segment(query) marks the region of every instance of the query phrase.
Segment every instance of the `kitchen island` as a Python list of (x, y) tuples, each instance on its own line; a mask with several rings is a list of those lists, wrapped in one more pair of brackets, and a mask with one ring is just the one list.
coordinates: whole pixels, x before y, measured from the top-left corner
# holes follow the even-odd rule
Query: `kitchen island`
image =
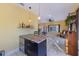
[(45, 35), (39, 35), (30, 34), (26, 35), (21, 35), (20, 38), (19, 43), (19, 47), (20, 51), (21, 51), (28, 55), (29, 56), (46, 56), (47, 54), (47, 40)]

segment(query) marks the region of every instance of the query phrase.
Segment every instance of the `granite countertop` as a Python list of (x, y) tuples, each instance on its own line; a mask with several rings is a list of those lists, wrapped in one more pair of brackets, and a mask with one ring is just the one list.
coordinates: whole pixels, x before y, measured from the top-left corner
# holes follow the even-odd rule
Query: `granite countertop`
[(46, 36), (44, 35), (36, 35), (32, 34), (29, 34), (25, 35), (21, 35), (20, 37), (30, 40), (34, 42), (39, 43), (45, 40), (46, 40)]

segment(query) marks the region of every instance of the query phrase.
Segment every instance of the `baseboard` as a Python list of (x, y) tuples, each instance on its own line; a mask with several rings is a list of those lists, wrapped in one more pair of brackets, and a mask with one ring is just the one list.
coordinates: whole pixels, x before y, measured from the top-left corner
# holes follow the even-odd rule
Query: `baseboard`
[(5, 56), (10, 56), (15, 53), (19, 51), (19, 48), (17, 48), (13, 50), (8, 52), (5, 52)]

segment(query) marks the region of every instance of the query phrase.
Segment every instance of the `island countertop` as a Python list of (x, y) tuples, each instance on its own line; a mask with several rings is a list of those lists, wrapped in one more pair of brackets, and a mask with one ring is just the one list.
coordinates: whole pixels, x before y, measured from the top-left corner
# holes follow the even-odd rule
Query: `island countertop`
[(34, 42), (39, 43), (45, 40), (46, 40), (46, 36), (44, 35), (36, 35), (32, 34), (28, 34), (26, 35), (22, 35), (19, 37), (24, 38), (30, 40)]

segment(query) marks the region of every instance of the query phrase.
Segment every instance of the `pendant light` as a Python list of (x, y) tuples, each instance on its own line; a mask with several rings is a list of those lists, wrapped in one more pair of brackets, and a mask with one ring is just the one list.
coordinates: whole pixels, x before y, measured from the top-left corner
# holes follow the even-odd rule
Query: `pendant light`
[(40, 17), (40, 2), (38, 6), (39, 7), (38, 10), (39, 11), (38, 14), (39, 14), (38, 19), (38, 35), (40, 35), (40, 23), (39, 25)]
[(30, 11), (31, 10), (31, 6), (29, 4), (28, 8), (29, 10), (29, 18), (28, 23), (29, 21), (29, 26), (31, 26), (31, 21), (32, 23)]
[(40, 2), (39, 5), (39, 13), (38, 20), (40, 20)]

